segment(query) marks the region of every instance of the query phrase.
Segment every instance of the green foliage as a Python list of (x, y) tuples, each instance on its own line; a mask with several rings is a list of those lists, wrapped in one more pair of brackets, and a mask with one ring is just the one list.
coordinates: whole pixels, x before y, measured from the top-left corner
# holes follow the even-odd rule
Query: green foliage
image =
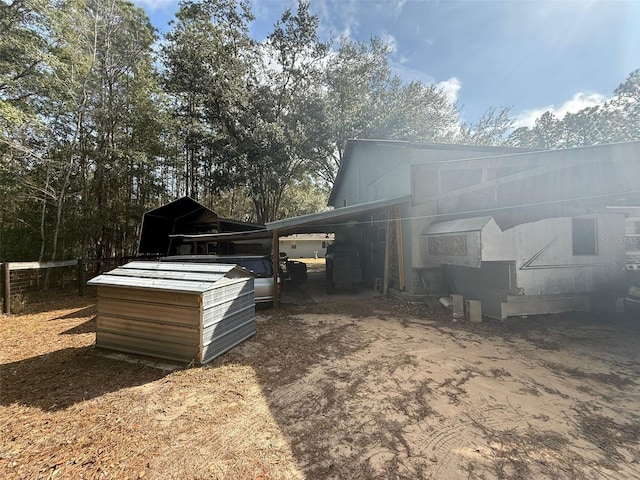
[(507, 136), (513, 129), (513, 120), (510, 116), (510, 108), (504, 107), (497, 109), (493, 106), (485, 112), (475, 124), (463, 124), (460, 129), (459, 136), (455, 137), (456, 142), (473, 145), (499, 145), (505, 142)]
[(607, 103), (558, 118), (548, 111), (532, 127), (515, 129), (508, 108), (490, 108), (475, 124), (462, 123), (458, 109), (436, 85), (403, 81), (391, 71), (389, 46), (375, 36), (367, 44), (342, 38), (333, 46), (318, 39), (319, 23), (304, 0), (294, 9), (286, 9), (264, 42), (258, 43), (248, 35), (253, 16), (247, 3), (231, 0), (184, 0), (161, 46), (145, 12), (127, 0), (0, 0), (0, 261), (86, 256), (101, 257), (135, 254), (143, 212), (187, 194), (227, 217), (257, 223), (324, 210), (327, 196), (343, 156), (344, 145), (350, 138), (374, 138), (429, 142), (453, 142), (490, 145), (503, 143), (534, 148), (561, 148), (638, 139), (640, 135), (640, 70), (631, 73)]
[(326, 133), (325, 148), (317, 175), (332, 185), (342, 159), (343, 148), (347, 140), (354, 138), (375, 138), (421, 142), (452, 141), (459, 119), (456, 107), (450, 104), (443, 91), (434, 85), (428, 85), (415, 81), (404, 85), (398, 76), (392, 73), (389, 63), (390, 48), (379, 38), (373, 37), (369, 43), (355, 42), (345, 38), (341, 39), (338, 50), (329, 57), (325, 71), (326, 94), (324, 98), (326, 120), (324, 129)]
[(537, 119), (533, 128), (523, 127), (512, 132), (506, 142), (511, 145), (534, 148), (566, 148), (629, 141), (640, 140), (640, 70), (636, 70), (615, 90), (613, 98), (599, 106), (588, 107), (576, 113), (568, 113), (562, 119), (558, 119), (550, 112), (545, 112), (541, 117)]
[(248, 36), (248, 23), (252, 18), (247, 6), (242, 3), (238, 4), (233, 0), (208, 0), (200, 2), (183, 2), (177, 15), (177, 21), (166, 37), (167, 42), (161, 51), (166, 70), (164, 81), (166, 90), (170, 96), (171, 108), (175, 123), (174, 140), (177, 147), (172, 160), (179, 181), (184, 187), (185, 194), (197, 199), (230, 186), (237, 180), (233, 167), (228, 165), (228, 158), (238, 155), (232, 141), (246, 106), (246, 82), (252, 43)]
[(257, 63), (248, 80), (248, 103), (242, 119), (242, 127), (237, 130), (233, 137), (239, 152), (233, 167), (247, 187), (255, 208), (257, 222), (262, 223), (278, 219), (281, 215), (280, 206), (287, 189), (294, 181), (315, 170), (322, 150), (318, 144), (321, 139), (324, 122), (324, 114), (321, 93), (321, 64), (328, 50), (328, 45), (319, 41), (317, 33), (318, 18), (310, 14), (308, 4), (300, 1), (296, 15), (287, 9), (264, 44), (258, 46)]

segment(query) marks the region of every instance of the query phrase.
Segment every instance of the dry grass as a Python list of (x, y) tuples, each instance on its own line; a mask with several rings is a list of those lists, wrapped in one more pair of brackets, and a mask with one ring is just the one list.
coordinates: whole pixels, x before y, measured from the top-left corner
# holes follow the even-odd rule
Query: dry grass
[(0, 317), (0, 478), (151, 478), (278, 479), (471, 478), (487, 480), (505, 478), (640, 479), (640, 417), (637, 346), (640, 333), (636, 324), (610, 323), (570, 316), (508, 323), (451, 324), (446, 311), (402, 304), (382, 298), (350, 299), (338, 304), (286, 305), (279, 311), (259, 311), (256, 336), (207, 366), (169, 371), (107, 358), (95, 353), (95, 310), (90, 298), (59, 297), (37, 305), (27, 305), (24, 314)]
[(0, 318), (0, 334), (2, 338), (0, 417), (0, 478), (137, 478), (150, 477), (173, 478), (299, 478), (291, 453), (269, 409), (253, 369), (246, 365), (211, 366), (170, 372), (98, 356), (94, 350), (94, 306), (74, 298), (64, 298), (58, 302), (45, 304), (42, 312)]

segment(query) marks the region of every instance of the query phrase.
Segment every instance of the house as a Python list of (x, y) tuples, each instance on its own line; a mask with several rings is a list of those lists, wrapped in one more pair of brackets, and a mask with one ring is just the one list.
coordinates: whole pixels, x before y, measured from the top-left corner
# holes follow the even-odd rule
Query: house
[(511, 148), (432, 144), (371, 140), (352, 140), (347, 143), (344, 155), (329, 202), (335, 210), (269, 223), (265, 226), (277, 236), (303, 231), (335, 232), (336, 244), (345, 243), (359, 246), (364, 280), (372, 286), (382, 283), (384, 290), (409, 298), (438, 294), (458, 293), (483, 302), (483, 313), (496, 318), (571, 310), (585, 310), (607, 304), (622, 287), (625, 258), (625, 222), (629, 207), (640, 206), (640, 141), (560, 150), (535, 151)]
[(280, 253), (285, 252), (289, 258), (323, 258), (326, 253), (327, 246), (333, 242), (334, 238), (334, 233), (327, 233), (325, 234), (294, 234), (287, 236), (280, 237), (279, 241), (280, 247)]

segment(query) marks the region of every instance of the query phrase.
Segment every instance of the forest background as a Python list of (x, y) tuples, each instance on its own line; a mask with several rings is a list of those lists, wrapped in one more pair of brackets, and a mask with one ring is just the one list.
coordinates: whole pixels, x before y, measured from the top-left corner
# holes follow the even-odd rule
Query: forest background
[(508, 106), (491, 107), (473, 124), (463, 121), (458, 104), (451, 104), (438, 85), (400, 79), (389, 65), (390, 46), (374, 36), (367, 44), (340, 37), (324, 42), (318, 36), (319, 20), (302, 0), (295, 10), (286, 9), (264, 42), (258, 42), (248, 34), (253, 17), (248, 4), (234, 0), (183, 1), (167, 33), (160, 37), (143, 10), (124, 0), (1, 0), (0, 9), (0, 261), (100, 258), (135, 255), (142, 213), (187, 194), (225, 217), (258, 223), (324, 210), (348, 138), (364, 138), (556, 149), (640, 139), (640, 69), (629, 73), (606, 103), (558, 118), (551, 112), (542, 113), (533, 126), (516, 128)]

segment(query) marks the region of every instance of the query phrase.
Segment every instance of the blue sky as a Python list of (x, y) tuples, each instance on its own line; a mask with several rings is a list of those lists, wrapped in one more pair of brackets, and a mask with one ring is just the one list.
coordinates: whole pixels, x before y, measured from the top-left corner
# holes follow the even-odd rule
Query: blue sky
[[(489, 107), (509, 106), (519, 125), (531, 125), (534, 119), (546, 110), (551, 110), (559, 116), (605, 101), (633, 70), (640, 68), (640, 0), (385, 0), (311, 0), (311, 11), (320, 18), (320, 35), (324, 39), (346, 35), (355, 40), (367, 41), (374, 35), (385, 39), (394, 49), (391, 57), (394, 70), (405, 80), (419, 80), (440, 85), (452, 99), (460, 104), (465, 121), (474, 121)], [(252, 36), (258, 40), (264, 39), (284, 10), (297, 5), (296, 0), (250, 0), (256, 18), (251, 27)], [(146, 10), (155, 27), (164, 32), (178, 7), (178, 0), (133, 0)]]

